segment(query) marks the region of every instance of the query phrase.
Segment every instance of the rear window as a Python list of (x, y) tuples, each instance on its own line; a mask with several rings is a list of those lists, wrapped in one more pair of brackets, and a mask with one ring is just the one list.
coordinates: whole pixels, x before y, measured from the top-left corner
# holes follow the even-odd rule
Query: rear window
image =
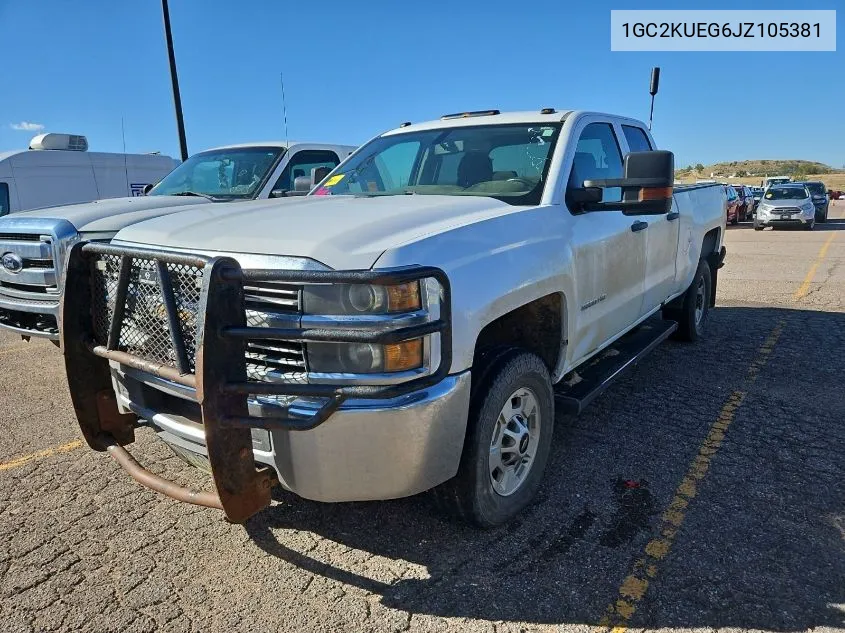
[(9, 194), (9, 188), (7, 183), (0, 182), (0, 217), (7, 215), (10, 211)]
[(622, 128), (631, 152), (648, 151), (653, 149), (644, 130), (638, 127), (623, 125)]

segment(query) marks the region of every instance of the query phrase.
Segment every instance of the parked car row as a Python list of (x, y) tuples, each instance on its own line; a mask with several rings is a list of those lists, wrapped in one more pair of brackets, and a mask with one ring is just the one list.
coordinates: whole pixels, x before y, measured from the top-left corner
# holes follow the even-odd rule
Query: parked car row
[[(732, 224), (752, 220), (755, 230), (761, 230), (767, 226), (801, 225), (811, 231), (817, 222), (822, 223), (827, 221), (829, 209), (830, 197), (823, 183), (818, 181), (797, 182), (782, 178), (772, 178), (765, 188), (759, 187), (754, 188), (738, 184), (723, 184), (727, 196), (726, 215), (727, 223)], [(812, 217), (807, 216), (812, 210)]]
[[(623, 116), (548, 108), (530, 112), (466, 112), (388, 130), (337, 162), (350, 148), (326, 145), (296, 164), (296, 146), (261, 144), (258, 149), (228, 148), (187, 162), (151, 190), (140, 213), (125, 199), (111, 202), (104, 218), (101, 203), (50, 212), (51, 220), (35, 215), (0, 220), (2, 248), (13, 264), (0, 270), (6, 312), (56, 317), (68, 383), (80, 430), (91, 449), (107, 452), (140, 483), (182, 501), (220, 509), (230, 521), (241, 522), (267, 506), (277, 483), (307, 499), (326, 502), (389, 499), (431, 490), (439, 506), (483, 528), (515, 519), (537, 495), (549, 457), (557, 407), (578, 414), (617, 376), (671, 335), (690, 342), (703, 337), (725, 253), (725, 190), (719, 185), (673, 186), (674, 156), (656, 148), (646, 124)], [(126, 450), (140, 425), (150, 426), (176, 453), (210, 470), (215, 491), (190, 491), (143, 468)], [(332, 170), (303, 197), (288, 195), (302, 184), (330, 162)], [(4, 326), (30, 336), (41, 326), (16, 316)]]

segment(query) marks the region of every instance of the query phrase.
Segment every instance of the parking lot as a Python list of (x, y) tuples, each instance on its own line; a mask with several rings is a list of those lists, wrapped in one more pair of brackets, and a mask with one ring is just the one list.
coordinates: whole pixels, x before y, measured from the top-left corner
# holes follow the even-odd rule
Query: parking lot
[[(440, 518), (427, 495), (392, 502), (323, 505), (278, 492), (274, 506), (242, 526), (226, 524), (219, 512), (181, 504), (140, 487), (105, 455), (94, 453), (79, 441), (59, 351), (49, 343), (0, 334), (0, 631), (441, 631), (513, 631), (637, 629), (819, 631), (845, 628), (845, 250), (845, 202), (835, 202), (828, 221), (812, 231), (753, 231), (749, 222), (727, 229), (727, 255), (706, 340), (696, 345), (666, 343), (611, 388), (581, 417), (558, 416), (553, 450), (540, 500), (517, 521), (497, 531), (477, 531)], [(130, 450), (151, 468), (181, 482), (203, 485), (207, 476), (186, 466), (147, 431)]]

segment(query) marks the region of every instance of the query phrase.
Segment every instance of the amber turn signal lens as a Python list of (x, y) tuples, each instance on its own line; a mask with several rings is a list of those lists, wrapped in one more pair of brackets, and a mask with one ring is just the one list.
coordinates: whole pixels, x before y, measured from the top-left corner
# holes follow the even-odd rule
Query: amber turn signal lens
[(639, 199), (640, 201), (655, 200), (665, 200), (672, 197), (673, 193), (673, 187), (653, 187), (651, 188), (643, 188), (640, 190)]
[(395, 372), (418, 368), (422, 366), (423, 357), (422, 350), (422, 339), (414, 339), (394, 344), (388, 344), (384, 346), (384, 369), (388, 372)]
[(413, 311), (421, 309), (421, 302), (419, 280), (402, 284), (386, 286), (388, 297), (388, 312), (402, 312)]

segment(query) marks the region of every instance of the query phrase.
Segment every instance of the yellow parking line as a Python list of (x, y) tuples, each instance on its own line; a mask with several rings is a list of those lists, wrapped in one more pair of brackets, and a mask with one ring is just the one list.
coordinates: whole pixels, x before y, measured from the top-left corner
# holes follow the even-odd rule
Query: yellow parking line
[[(724, 441), (725, 435), (746, 395), (743, 390), (736, 390), (728, 398), (700, 447), (687, 472), (676, 489), (674, 497), (662, 516), (659, 534), (646, 545), (644, 554), (635, 561), (630, 572), (623, 581), (618, 591), (617, 599), (607, 607), (606, 613), (599, 623), (599, 632), (625, 633), (630, 620), (647, 591), (650, 583), (657, 577), (660, 562), (667, 556), (684, 521), (689, 507), (696, 495), (699, 484), (706, 475), (713, 459)], [(780, 321), (767, 337), (747, 371), (746, 381), (752, 384), (756, 379), (760, 370), (766, 363), (784, 327), (784, 321)]]
[(833, 232), (827, 240), (823, 244), (816, 259), (800, 287), (793, 295), (793, 301), (798, 301), (808, 294), (810, 286), (820, 264), (825, 257), (830, 246), (837, 233)]
[(25, 455), (4, 463), (0, 463), (0, 471), (9, 470), (26, 464), (31, 461), (51, 456), (57, 454), (66, 453), (74, 450), (82, 446), (81, 440), (75, 440), (66, 444)]

